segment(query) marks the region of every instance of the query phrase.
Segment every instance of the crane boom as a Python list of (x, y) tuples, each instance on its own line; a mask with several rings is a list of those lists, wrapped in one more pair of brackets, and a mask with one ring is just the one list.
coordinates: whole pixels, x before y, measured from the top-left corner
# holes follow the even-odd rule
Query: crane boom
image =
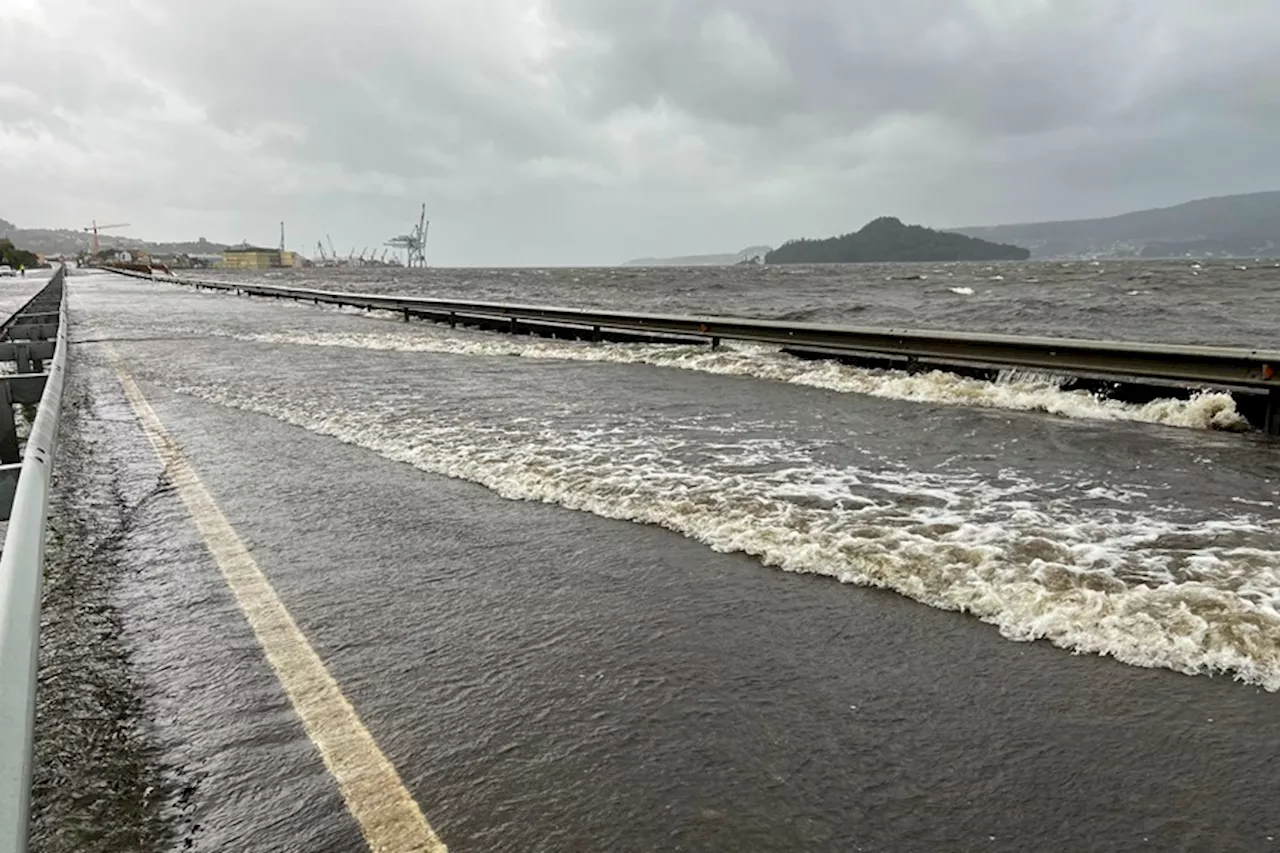
[(100, 251), (99, 238), (99, 232), (106, 229), (130, 227), (128, 223), (121, 223), (98, 225), (93, 219), (91, 226), (84, 227), (82, 230), (93, 234), (93, 252), (95, 255)]
[(426, 218), (426, 207), (425, 203), (421, 206), (419, 221), (413, 225), (409, 233), (397, 236), (386, 241), (385, 246), (405, 250), (405, 266), (409, 268), (426, 266), (425, 247), (430, 222)]

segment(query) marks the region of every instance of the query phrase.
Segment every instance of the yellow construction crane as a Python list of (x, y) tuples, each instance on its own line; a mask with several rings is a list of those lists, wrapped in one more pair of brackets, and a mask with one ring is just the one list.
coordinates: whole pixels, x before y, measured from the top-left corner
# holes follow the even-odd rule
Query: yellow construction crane
[(100, 251), (99, 240), (99, 231), (114, 228), (130, 227), (128, 223), (98, 225), (94, 219), (92, 226), (82, 228), (86, 232), (91, 232), (93, 235), (93, 252), (95, 255)]

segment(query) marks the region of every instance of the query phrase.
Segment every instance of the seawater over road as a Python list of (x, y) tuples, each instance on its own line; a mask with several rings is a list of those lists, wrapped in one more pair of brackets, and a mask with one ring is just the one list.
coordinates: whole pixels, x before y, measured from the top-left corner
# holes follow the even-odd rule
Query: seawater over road
[(19, 309), (34, 296), (47, 284), (51, 274), (51, 270), (33, 270), (24, 276), (6, 277), (0, 280), (0, 320), (6, 319)]
[[(799, 363), (767, 350), (597, 346), (515, 339), (94, 275), (70, 278), (76, 368), (89, 378), (112, 457), (138, 489), (158, 476), (105, 359), (108, 346), (127, 366), (451, 850), (776, 850), (1275, 849), (1280, 686), (1280, 457), (1270, 439), (1211, 430), (1234, 425), (1229, 401), (1213, 398), (1128, 407), (1058, 390), (1042, 380), (983, 383)], [(1274, 346), (1264, 312), (1233, 307), (1253, 288), (1265, 303), (1272, 273), (1158, 265), (1106, 273), (1082, 264), (861, 269), (862, 287), (838, 270), (431, 271), (390, 281), (313, 271), (285, 276), (310, 286), (815, 320)], [(176, 763), (202, 776), (200, 849), (359, 850), (360, 835), (175, 497), (158, 495), (131, 528), (133, 579), (119, 596), (126, 626)], [(1166, 310), (1113, 307), (1157, 291)], [(1093, 323), (1072, 309), (1091, 299), (1107, 307)]]

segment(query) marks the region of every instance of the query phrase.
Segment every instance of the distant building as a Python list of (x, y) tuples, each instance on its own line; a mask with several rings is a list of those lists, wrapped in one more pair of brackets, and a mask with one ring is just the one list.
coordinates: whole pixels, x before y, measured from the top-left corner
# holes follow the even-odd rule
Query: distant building
[(253, 269), (265, 269), (282, 267), (281, 254), (278, 249), (263, 248), (245, 245), (227, 248), (224, 252), (222, 266), (226, 268)]
[(243, 245), (227, 248), (223, 253), (221, 267), (226, 268), (251, 269), (265, 269), (302, 266), (304, 261), (296, 252)]

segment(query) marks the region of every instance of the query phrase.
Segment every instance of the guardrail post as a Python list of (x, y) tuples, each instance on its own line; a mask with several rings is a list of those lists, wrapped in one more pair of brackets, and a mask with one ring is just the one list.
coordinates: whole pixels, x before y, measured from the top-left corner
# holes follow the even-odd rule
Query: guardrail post
[(453, 311), (449, 311), (448, 321), (450, 328), (456, 328), (457, 322), (456, 313)]
[(599, 343), (601, 339), (601, 328), (598, 324), (592, 327), (592, 343)]
[(1268, 392), (1264, 418), (1264, 431), (1269, 435), (1275, 436), (1280, 435), (1280, 389), (1272, 389)]
[(410, 312), (408, 308), (404, 308), (403, 311), (403, 319), (406, 323), (410, 321)]
[(719, 349), (721, 346), (721, 338), (712, 336), (711, 341), (711, 345), (712, 349)]
[(31, 367), (30, 348), (26, 343), (18, 342), (15, 345), (15, 360), (18, 373), (31, 373)]
[(510, 318), (509, 329), (509, 333), (514, 335), (518, 333), (518, 327), (517, 318), (513, 316)]
[(21, 461), (20, 449), (17, 438), (15, 416), (9, 387), (7, 383), (0, 383), (0, 464), (13, 464)]

